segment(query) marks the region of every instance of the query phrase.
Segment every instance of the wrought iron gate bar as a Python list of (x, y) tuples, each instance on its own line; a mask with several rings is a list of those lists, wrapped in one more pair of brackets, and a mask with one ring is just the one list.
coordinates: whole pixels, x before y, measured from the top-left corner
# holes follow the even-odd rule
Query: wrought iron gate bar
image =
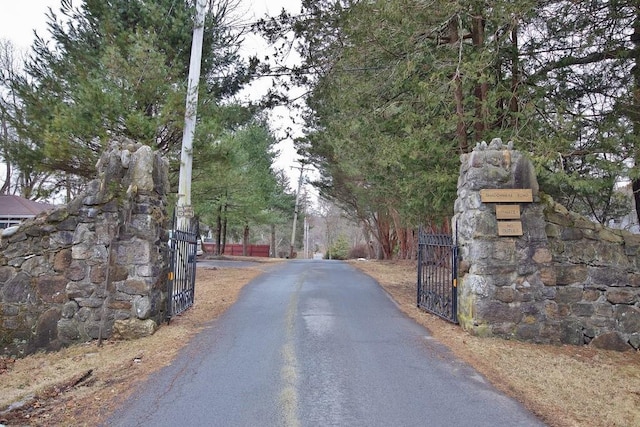
[(421, 244), (433, 246), (453, 246), (453, 240), (451, 235), (441, 234), (427, 234), (422, 231), (419, 234), (419, 243)]
[(166, 317), (168, 322), (173, 317), (183, 312), (194, 304), (195, 292), (196, 264), (198, 231), (198, 219), (192, 218), (191, 223), (183, 230), (178, 229), (175, 214), (173, 220), (173, 226), (170, 232), (169, 248), (171, 261), (170, 266), (170, 271), (168, 279), (168, 304)]
[(439, 234), (429, 234), (420, 229), (419, 235), (418, 266), (417, 306), (454, 323), (458, 323), (457, 316), (457, 292), (458, 248), (454, 243), (451, 235)]

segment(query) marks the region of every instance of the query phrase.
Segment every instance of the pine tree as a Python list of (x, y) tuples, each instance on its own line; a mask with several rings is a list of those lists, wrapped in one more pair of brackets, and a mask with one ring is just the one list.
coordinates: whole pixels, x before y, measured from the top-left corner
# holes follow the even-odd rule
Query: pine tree
[[(30, 59), (26, 63), (26, 76), (18, 76), (11, 84), (21, 101), (11, 122), (22, 139), (27, 142), (36, 161), (49, 170), (66, 172), (83, 177), (93, 177), (96, 159), (107, 141), (117, 137), (126, 137), (152, 146), (170, 155), (176, 152), (181, 138), (194, 11), (193, 2), (166, 0), (142, 1), (119, 0), (108, 2), (85, 0), (77, 7), (69, 0), (63, 0), (60, 10), (61, 18), (51, 10), (49, 14), (50, 43), (43, 38), (36, 38)], [(247, 79), (250, 67), (238, 57), (239, 34), (225, 24), (232, 0), (218, 0), (209, 7), (206, 18), (202, 68), (202, 102), (215, 102), (236, 92)]]

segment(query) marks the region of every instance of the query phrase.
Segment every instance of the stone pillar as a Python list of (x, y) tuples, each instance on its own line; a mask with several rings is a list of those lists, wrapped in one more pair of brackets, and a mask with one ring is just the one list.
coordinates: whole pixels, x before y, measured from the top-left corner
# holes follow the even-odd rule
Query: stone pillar
[(101, 338), (134, 338), (151, 334), (164, 319), (166, 307), (166, 281), (168, 268), (167, 225), (168, 162), (145, 145), (124, 140), (113, 142), (97, 163), (98, 177), (89, 183), (86, 190), (69, 204), (2, 233), (0, 239), (0, 352), (21, 355), (41, 349), (54, 350), (71, 343)]
[[(481, 336), (496, 336), (544, 342), (549, 341), (547, 326), (544, 306), (545, 294), (552, 291), (545, 286), (545, 281), (552, 280), (551, 257), (548, 247), (543, 210), (539, 202), (538, 184), (532, 163), (519, 152), (513, 150), (511, 144), (505, 146), (498, 138), (489, 144), (481, 143), (471, 153), (462, 155), (457, 198), (452, 226), (460, 248), (461, 257), (458, 302), (460, 324), (464, 329)], [(532, 189), (534, 203), (520, 203), (523, 236), (499, 237), (495, 204), (482, 203), (480, 193), (481, 189)]]

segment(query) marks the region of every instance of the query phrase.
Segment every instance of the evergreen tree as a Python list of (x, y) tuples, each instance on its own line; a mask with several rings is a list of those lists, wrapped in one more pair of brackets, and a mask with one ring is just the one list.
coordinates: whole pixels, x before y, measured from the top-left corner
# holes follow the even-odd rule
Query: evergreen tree
[(640, 99), (637, 95), (640, 84), (639, 60), (640, 56), (640, 4), (635, 0), (579, 2), (565, 1), (543, 2), (527, 22), (527, 26), (522, 30), (526, 37), (520, 48), (523, 75), (522, 81), (537, 100), (536, 111), (540, 128), (538, 137), (531, 140), (531, 149), (539, 166), (542, 188), (573, 210), (584, 213), (606, 224), (608, 220), (630, 211), (630, 204), (615, 189), (619, 182), (632, 179), (636, 201), (636, 211), (640, 216), (640, 179), (638, 149), (640, 142)]
[[(38, 36), (31, 55), (25, 66), (26, 76), (17, 76), (10, 84), (20, 100), (11, 121), (35, 162), (52, 171), (62, 171), (84, 177), (92, 177), (97, 157), (108, 140), (122, 136), (150, 145), (168, 154), (178, 152), (184, 118), (184, 103), (195, 8), (193, 2), (168, 0), (141, 1), (119, 0), (108, 2), (85, 0), (77, 7), (69, 0), (63, 0), (60, 9), (61, 18), (51, 10), (48, 16), (51, 43)], [(249, 66), (238, 57), (239, 34), (226, 24), (233, 0), (218, 0), (211, 3), (207, 11), (203, 52), (201, 89), (203, 102), (214, 102), (237, 92), (250, 73)]]
[[(452, 212), (459, 166), (458, 154), (468, 151), (473, 143), (496, 136), (524, 135), (522, 99), (512, 75), (518, 57), (511, 54), (513, 43), (510, 36), (518, 21), (513, 16), (530, 11), (530, 2), (493, 8), (478, 2), (424, 2), (408, 0), (356, 2), (303, 2), (303, 13), (299, 21), (283, 15), (279, 21), (285, 25), (294, 20), (292, 27), (302, 39), (300, 50), (305, 63), (292, 72), (297, 81), (311, 86), (306, 119), (308, 135), (298, 141), (299, 150), (322, 172), (323, 179), (318, 184), (323, 195), (338, 202), (368, 227), (381, 244), (385, 258), (393, 255), (397, 243), (404, 249), (402, 256), (408, 256), (411, 250), (409, 229), (421, 223), (442, 223)], [(272, 37), (278, 27), (272, 21), (265, 31)]]
[(293, 30), (300, 39), (299, 49), (304, 65), (291, 71), (295, 82), (310, 86), (306, 117), (307, 135), (298, 141), (299, 149), (321, 172), (320, 190), (368, 225), (389, 256), (408, 228), (421, 223), (438, 223), (451, 215), (459, 166), (458, 154), (468, 151), (478, 142), (496, 137), (515, 141), (518, 148), (529, 151), (538, 166), (542, 189), (569, 206), (604, 223), (630, 207), (614, 189), (626, 176), (640, 189), (637, 177), (638, 82), (639, 24), (637, 2), (509, 1), (436, 1), (427, 3), (415, 0), (373, 1), (337, 1), (304, 2), (301, 17), (283, 16), (262, 25), (265, 33), (274, 40), (279, 30)]
[(216, 232), (217, 249), (222, 252), (228, 235), (234, 235), (241, 238), (244, 243), (248, 243), (250, 229), (254, 226), (279, 223), (292, 211), (292, 196), (286, 193), (286, 188), (271, 167), (276, 153), (274, 149), (275, 140), (264, 121), (250, 120), (234, 129), (226, 130), (214, 137), (215, 129), (205, 127), (198, 131), (199, 151), (202, 155), (195, 159), (194, 164), (193, 197), (196, 210), (203, 221)]

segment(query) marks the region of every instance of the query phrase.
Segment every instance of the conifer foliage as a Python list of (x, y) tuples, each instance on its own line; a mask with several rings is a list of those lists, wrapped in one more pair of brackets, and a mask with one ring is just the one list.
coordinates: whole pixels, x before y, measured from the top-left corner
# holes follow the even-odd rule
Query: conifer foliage
[[(62, 0), (59, 11), (50, 10), (48, 16), (48, 36), (36, 38), (22, 72), (11, 72), (3, 60), (3, 91), (1, 117), (4, 130), (0, 156), (23, 174), (30, 177), (58, 175), (65, 178), (67, 184), (93, 178), (97, 159), (109, 141), (122, 137), (146, 144), (164, 153), (170, 159), (172, 185), (176, 188), (185, 110), (185, 103), (195, 11), (194, 0), (116, 0), (110, 1), (86, 0), (80, 1)], [(240, 57), (239, 52), (245, 27), (235, 22), (239, 0), (207, 0), (205, 21), (198, 114), (193, 155), (193, 204), (204, 225), (222, 231), (216, 224), (224, 224), (223, 237), (238, 230), (247, 238), (251, 226), (281, 222), (285, 211), (289, 217), (291, 199), (272, 167), (275, 140), (259, 109), (251, 105), (240, 106), (232, 99), (253, 76), (256, 60)]]
[[(50, 10), (48, 17), (49, 38), (37, 37), (25, 66), (26, 74), (17, 76), (10, 83), (20, 102), (11, 123), (37, 160), (46, 168), (85, 177), (92, 177), (96, 159), (108, 140), (118, 136), (124, 136), (149, 145), (168, 153), (179, 149), (184, 118), (185, 96), (195, 9), (193, 3), (182, 0), (131, 1), (127, 0), (104, 1), (90, 0), (79, 2), (63, 0), (59, 12)], [(238, 91), (250, 74), (250, 65), (243, 62), (237, 54), (240, 36), (226, 25), (231, 0), (218, 0), (210, 4), (206, 14), (201, 87), (205, 99), (217, 101)]]
[(640, 189), (638, 173), (640, 67), (636, 66), (640, 51), (640, 6), (637, 1), (515, 1), (326, 0), (304, 2), (300, 16), (281, 15), (279, 19), (261, 23), (264, 32), (273, 39), (280, 33), (295, 32), (303, 64), (292, 72), (294, 80), (310, 89), (305, 117), (307, 135), (298, 141), (298, 147), (323, 174), (318, 184), (324, 195), (335, 200), (371, 229), (383, 248), (385, 258), (403, 252), (402, 242), (409, 229), (423, 223), (436, 228), (452, 215), (460, 154), (471, 150), (476, 143), (496, 137), (514, 141), (517, 148), (529, 152), (538, 168), (542, 189), (573, 209), (604, 223), (633, 209), (631, 202), (614, 189), (629, 178), (635, 189)]

